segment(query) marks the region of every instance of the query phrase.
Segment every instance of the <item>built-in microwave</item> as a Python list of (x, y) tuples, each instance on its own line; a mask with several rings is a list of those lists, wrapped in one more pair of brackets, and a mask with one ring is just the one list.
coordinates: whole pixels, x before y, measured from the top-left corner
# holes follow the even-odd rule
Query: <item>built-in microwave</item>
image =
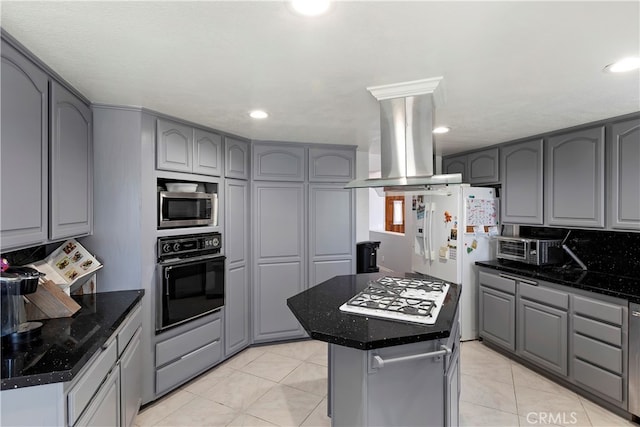
[(158, 228), (190, 227), (197, 226), (218, 226), (218, 201), (217, 194), (213, 193), (193, 192), (176, 192), (160, 191), (158, 194)]

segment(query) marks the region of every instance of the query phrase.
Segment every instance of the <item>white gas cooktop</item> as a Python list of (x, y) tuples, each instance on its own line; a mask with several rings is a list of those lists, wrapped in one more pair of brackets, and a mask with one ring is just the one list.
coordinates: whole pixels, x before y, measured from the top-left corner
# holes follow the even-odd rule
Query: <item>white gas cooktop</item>
[(444, 281), (393, 277), (386, 276), (371, 282), (366, 288), (341, 306), (340, 310), (345, 312), (360, 315), (429, 325), (435, 323), (448, 291), (450, 285)]

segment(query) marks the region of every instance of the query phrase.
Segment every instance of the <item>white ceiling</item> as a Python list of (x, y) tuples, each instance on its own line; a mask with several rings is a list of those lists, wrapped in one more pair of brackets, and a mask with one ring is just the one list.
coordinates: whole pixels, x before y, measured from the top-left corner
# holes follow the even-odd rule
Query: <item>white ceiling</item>
[[(618, 75), (603, 73), (602, 67), (624, 56), (640, 54), (640, 2), (586, 1), (558, 2), (493, 2), (377, 1), (337, 2), (328, 15), (312, 19), (294, 15), (283, 1), (260, 1), (26, 2), (1, 1), (1, 25), (93, 102), (141, 106), (253, 139), (350, 144), (375, 153), (379, 150), (379, 107), (365, 87), (442, 76), (446, 103), (436, 111), (436, 124), (450, 125), (452, 132), (436, 137), (437, 153), (449, 154), (640, 110), (640, 73)], [(249, 119), (246, 113), (255, 107), (267, 110), (271, 116), (262, 122)]]

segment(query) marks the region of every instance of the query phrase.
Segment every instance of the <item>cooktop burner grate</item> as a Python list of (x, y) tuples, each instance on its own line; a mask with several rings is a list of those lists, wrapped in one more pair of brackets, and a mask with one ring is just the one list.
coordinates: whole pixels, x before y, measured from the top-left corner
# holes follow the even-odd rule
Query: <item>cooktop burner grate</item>
[(375, 281), (370, 282), (368, 286), (361, 292), (353, 297), (340, 307), (341, 311), (368, 316), (426, 324), (432, 324), (436, 321), (450, 285), (442, 281), (435, 281), (401, 278), (385, 276)]

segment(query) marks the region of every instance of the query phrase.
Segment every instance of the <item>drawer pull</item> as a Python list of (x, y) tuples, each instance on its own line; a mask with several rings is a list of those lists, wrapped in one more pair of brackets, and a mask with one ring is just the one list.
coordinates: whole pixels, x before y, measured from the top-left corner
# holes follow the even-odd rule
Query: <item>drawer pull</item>
[(195, 350), (189, 353), (184, 355), (185, 356), (180, 357), (180, 360), (183, 360), (188, 358), (200, 352), (205, 349), (208, 345), (217, 343), (220, 340), (216, 340), (211, 343)]
[(521, 282), (530, 285), (534, 286), (538, 286), (538, 283), (536, 282), (523, 279), (517, 279)]
[(499, 276), (506, 279), (513, 280), (515, 281), (520, 280), (519, 278), (505, 274), (501, 273), (500, 272)]

